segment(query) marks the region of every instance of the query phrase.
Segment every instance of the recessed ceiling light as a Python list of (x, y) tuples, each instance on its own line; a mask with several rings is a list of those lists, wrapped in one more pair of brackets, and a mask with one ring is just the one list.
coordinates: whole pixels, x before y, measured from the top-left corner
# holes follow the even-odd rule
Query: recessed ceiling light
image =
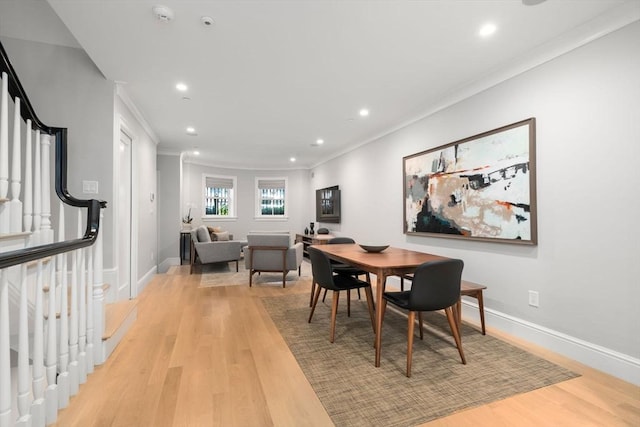
[(193, 150), (193, 154), (196, 156), (199, 156), (200, 154), (200, 152), (196, 150), (194, 152)]
[(482, 37), (487, 37), (495, 33), (497, 29), (496, 25), (492, 23), (487, 23), (482, 26), (479, 31), (479, 35)]
[(365, 117), (369, 116), (369, 110), (367, 109), (362, 109), (359, 111), (359, 115), (363, 117)]
[(208, 27), (213, 25), (214, 23), (214, 21), (212, 17), (206, 16), (202, 16), (201, 18), (201, 22), (204, 26)]
[(324, 140), (322, 139), (317, 139), (316, 142), (317, 145), (322, 145), (324, 142)]
[(290, 162), (295, 162), (296, 160), (296, 158), (294, 157), (290, 157)]
[(176, 89), (182, 92), (184, 92), (188, 90), (188, 86), (186, 84), (182, 83), (177, 83), (175, 87), (176, 87)]
[(195, 132), (195, 128), (193, 127), (187, 127), (186, 130), (186, 132), (190, 134), (194, 134)]

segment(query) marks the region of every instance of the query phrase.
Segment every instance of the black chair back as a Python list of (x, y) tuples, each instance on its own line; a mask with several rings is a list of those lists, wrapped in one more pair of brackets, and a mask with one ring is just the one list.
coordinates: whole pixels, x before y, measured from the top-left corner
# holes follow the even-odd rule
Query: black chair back
[(351, 244), (356, 243), (354, 242), (356, 241), (351, 238), (347, 237), (335, 237), (327, 241), (328, 244)]
[(321, 251), (313, 247), (309, 247), (308, 252), (312, 266), (312, 272), (314, 281), (321, 287), (333, 290), (339, 290), (335, 285), (333, 279), (333, 270), (329, 258)]
[(424, 263), (417, 268), (413, 279), (409, 297), (409, 309), (413, 311), (433, 311), (443, 309), (456, 304), (460, 297), (461, 276), (464, 264), (462, 260), (458, 259), (450, 259), (446, 260), (434, 261)]

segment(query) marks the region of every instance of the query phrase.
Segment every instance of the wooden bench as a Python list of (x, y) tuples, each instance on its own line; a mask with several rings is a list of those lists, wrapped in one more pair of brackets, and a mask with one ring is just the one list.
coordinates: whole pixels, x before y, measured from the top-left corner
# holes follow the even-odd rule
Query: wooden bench
[[(477, 298), (481, 323), (481, 330), (483, 335), (486, 335), (484, 312), (483, 296), (483, 292), (487, 287), (483, 285), (468, 281), (462, 279), (461, 284), (461, 296), (468, 296), (470, 297)], [(401, 291), (404, 291), (404, 280), (412, 280), (414, 275), (405, 275), (400, 277)], [(458, 324), (461, 324), (461, 298), (457, 302), (457, 307)]]

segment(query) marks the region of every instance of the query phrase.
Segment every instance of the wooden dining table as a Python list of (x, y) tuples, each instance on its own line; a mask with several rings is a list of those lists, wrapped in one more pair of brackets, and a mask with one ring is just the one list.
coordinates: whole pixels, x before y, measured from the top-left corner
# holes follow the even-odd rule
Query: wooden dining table
[(380, 308), (387, 277), (392, 276), (398, 276), (402, 277), (407, 274), (415, 273), (416, 268), (424, 262), (447, 259), (446, 257), (394, 247), (390, 247), (379, 253), (367, 252), (357, 244), (332, 244), (330, 245), (313, 245), (313, 247), (323, 252), (330, 258), (376, 275), (375, 346), (375, 366), (380, 367), (382, 318), (383, 313)]

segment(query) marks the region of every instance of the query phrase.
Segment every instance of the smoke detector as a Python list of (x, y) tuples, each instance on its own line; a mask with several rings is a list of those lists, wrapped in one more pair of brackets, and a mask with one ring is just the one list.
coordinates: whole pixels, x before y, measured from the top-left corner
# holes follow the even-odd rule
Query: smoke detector
[(157, 5), (152, 8), (152, 10), (154, 14), (158, 20), (164, 23), (168, 23), (173, 20), (174, 16), (174, 15), (173, 11), (169, 8), (165, 6), (159, 5)]

